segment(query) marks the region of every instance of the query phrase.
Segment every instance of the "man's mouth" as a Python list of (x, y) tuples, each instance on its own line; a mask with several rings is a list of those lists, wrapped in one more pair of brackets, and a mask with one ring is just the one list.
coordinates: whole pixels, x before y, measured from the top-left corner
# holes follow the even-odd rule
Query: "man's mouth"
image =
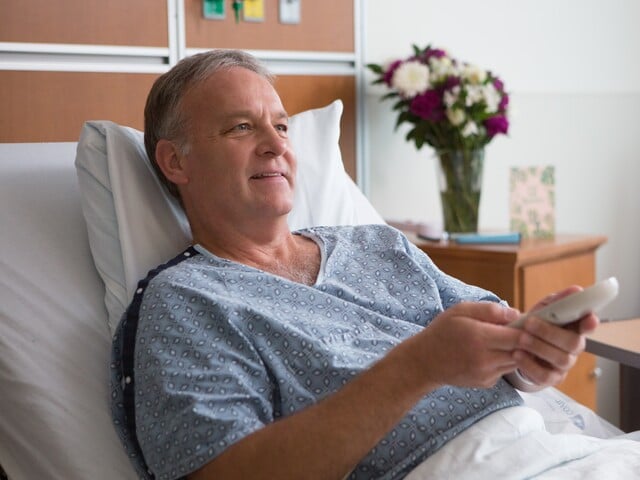
[(264, 173), (260, 173), (252, 176), (251, 178), (253, 179), (257, 179), (273, 177), (280, 177), (285, 176), (281, 173), (277, 172), (266, 172)]

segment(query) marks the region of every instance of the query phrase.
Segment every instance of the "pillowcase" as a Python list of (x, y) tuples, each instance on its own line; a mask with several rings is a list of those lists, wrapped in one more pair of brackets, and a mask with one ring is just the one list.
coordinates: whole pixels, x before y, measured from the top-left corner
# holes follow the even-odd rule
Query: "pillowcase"
[(292, 230), (321, 225), (347, 225), (385, 223), (382, 218), (355, 184), (344, 168), (339, 145), (340, 129), (340, 122), (344, 106), (339, 99), (323, 108), (313, 109), (291, 116), (289, 120), (289, 137), (298, 162), (298, 168), (294, 198), (294, 206), (288, 217), (288, 223)]
[[(142, 132), (107, 121), (90, 121), (84, 125), (77, 148), (76, 165), (82, 202), (82, 208), (87, 224), (90, 246), (96, 267), (105, 285), (105, 302), (108, 313), (109, 330), (113, 333), (137, 286), (138, 281), (146, 276), (148, 271), (176, 255), (191, 243), (191, 233), (185, 216), (177, 200), (172, 197), (157, 178), (145, 152)], [(299, 113), (289, 118), (289, 136), (298, 160), (297, 184), (294, 199), (295, 205), (287, 220), (292, 230), (311, 226), (380, 223), (384, 221), (353, 182), (344, 169), (339, 148), (340, 120), (343, 108), (341, 100), (336, 100), (328, 106)]]

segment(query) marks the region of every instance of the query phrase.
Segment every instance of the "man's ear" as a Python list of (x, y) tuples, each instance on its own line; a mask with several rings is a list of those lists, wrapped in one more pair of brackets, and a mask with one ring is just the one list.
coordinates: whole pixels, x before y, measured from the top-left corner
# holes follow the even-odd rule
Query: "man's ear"
[(166, 178), (173, 183), (178, 185), (188, 183), (188, 178), (187, 173), (184, 168), (184, 157), (180, 152), (177, 146), (172, 142), (166, 139), (160, 139), (157, 143), (155, 152), (156, 158), (156, 162)]

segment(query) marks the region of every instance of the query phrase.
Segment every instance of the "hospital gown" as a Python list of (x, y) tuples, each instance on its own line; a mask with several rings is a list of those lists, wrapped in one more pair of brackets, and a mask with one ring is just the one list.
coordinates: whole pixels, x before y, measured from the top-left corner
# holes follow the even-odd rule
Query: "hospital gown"
[[(147, 469), (160, 479), (178, 478), (205, 465), (228, 447), (271, 422), (294, 413), (335, 392), (399, 343), (423, 329), (440, 312), (461, 301), (501, 301), (495, 295), (447, 276), (397, 230), (383, 225), (336, 227), (316, 227), (297, 232), (318, 242), (321, 253), (320, 273), (315, 284), (308, 286), (215, 256), (196, 244), (143, 280), (114, 337), (112, 356), (112, 410), (116, 428), (140, 474), (146, 476)], [(398, 479), (469, 426), (494, 411), (523, 403), (518, 393), (502, 379), (493, 388), (482, 389), (445, 386), (422, 398), (360, 462), (348, 478)]]

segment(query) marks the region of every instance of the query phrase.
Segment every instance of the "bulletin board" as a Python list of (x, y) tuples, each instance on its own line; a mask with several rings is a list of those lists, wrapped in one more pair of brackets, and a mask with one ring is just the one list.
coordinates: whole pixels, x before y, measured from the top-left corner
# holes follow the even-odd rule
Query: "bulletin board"
[(236, 23), (231, 1), (226, 2), (225, 18), (221, 20), (209, 20), (203, 17), (203, 2), (199, 0), (186, 0), (185, 7), (186, 39), (186, 48), (229, 48), (294, 51), (337, 52), (355, 52), (354, 25), (354, 2), (347, 0), (300, 0), (300, 24), (283, 24), (279, 22), (279, 0), (264, 0), (264, 20), (260, 22), (250, 21), (241, 21)]

